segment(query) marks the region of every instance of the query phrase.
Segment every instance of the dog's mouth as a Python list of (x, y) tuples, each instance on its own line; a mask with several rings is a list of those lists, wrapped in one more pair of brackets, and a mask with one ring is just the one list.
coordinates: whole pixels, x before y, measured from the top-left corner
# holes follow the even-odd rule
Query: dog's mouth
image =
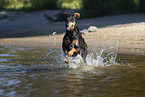
[(70, 22), (68, 25), (67, 30), (69, 31), (73, 31), (74, 30), (75, 22)]
[(69, 30), (73, 27), (71, 26), (69, 26), (68, 25), (67, 30)]

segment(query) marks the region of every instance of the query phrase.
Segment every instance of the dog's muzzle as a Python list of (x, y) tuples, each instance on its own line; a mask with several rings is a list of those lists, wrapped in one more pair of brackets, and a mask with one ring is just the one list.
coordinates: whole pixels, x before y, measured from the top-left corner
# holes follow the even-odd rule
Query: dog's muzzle
[(75, 22), (70, 22), (68, 25), (67, 30), (70, 31), (71, 29), (71, 32), (74, 28), (75, 24)]

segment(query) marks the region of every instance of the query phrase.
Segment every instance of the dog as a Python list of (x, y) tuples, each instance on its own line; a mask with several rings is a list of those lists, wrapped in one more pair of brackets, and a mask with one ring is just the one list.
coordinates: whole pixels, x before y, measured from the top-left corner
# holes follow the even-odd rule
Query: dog
[(69, 15), (66, 13), (64, 13), (64, 17), (66, 29), (66, 32), (63, 38), (62, 47), (64, 53), (66, 58), (65, 62), (68, 63), (69, 63), (70, 59), (70, 57), (74, 57), (78, 55), (79, 53), (82, 56), (83, 62), (86, 62), (87, 50), (87, 45), (79, 30), (77, 26), (77, 19), (79, 19), (80, 15), (80, 13), (74, 13), (73, 15)]

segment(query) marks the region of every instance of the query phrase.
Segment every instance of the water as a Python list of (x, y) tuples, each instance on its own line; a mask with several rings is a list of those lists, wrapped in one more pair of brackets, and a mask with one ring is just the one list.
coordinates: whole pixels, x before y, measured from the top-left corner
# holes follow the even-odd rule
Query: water
[[(64, 57), (61, 49), (52, 49), (48, 48), (30, 47), (14, 46), (4, 45), (0, 45), (0, 96), (3, 97), (83, 97), (140, 97), (144, 97), (145, 95), (145, 56), (139, 56), (125, 55), (121, 54), (117, 55), (118, 42), (115, 38), (116, 44), (112, 47), (104, 48), (103, 46), (100, 48), (94, 48), (88, 54), (87, 59), (87, 63), (85, 64), (81, 61), (81, 57), (77, 56), (76, 58), (72, 58), (69, 64), (64, 63)], [(54, 44), (51, 46), (55, 45), (56, 38), (52, 38), (54, 39)], [(111, 51), (111, 50), (112, 48), (116, 50)], [(111, 52), (105, 52), (109, 50)], [(49, 39), (53, 37), (49, 37)]]

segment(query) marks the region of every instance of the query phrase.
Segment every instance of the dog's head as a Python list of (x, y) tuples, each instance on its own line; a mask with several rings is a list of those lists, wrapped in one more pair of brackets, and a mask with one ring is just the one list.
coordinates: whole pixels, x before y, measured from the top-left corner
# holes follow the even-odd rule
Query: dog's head
[(64, 17), (66, 25), (65, 23), (66, 27), (66, 29), (69, 31), (73, 31), (75, 27), (76, 23), (76, 20), (79, 19), (80, 15), (80, 13), (74, 13), (74, 14), (69, 16), (67, 13), (64, 13)]

